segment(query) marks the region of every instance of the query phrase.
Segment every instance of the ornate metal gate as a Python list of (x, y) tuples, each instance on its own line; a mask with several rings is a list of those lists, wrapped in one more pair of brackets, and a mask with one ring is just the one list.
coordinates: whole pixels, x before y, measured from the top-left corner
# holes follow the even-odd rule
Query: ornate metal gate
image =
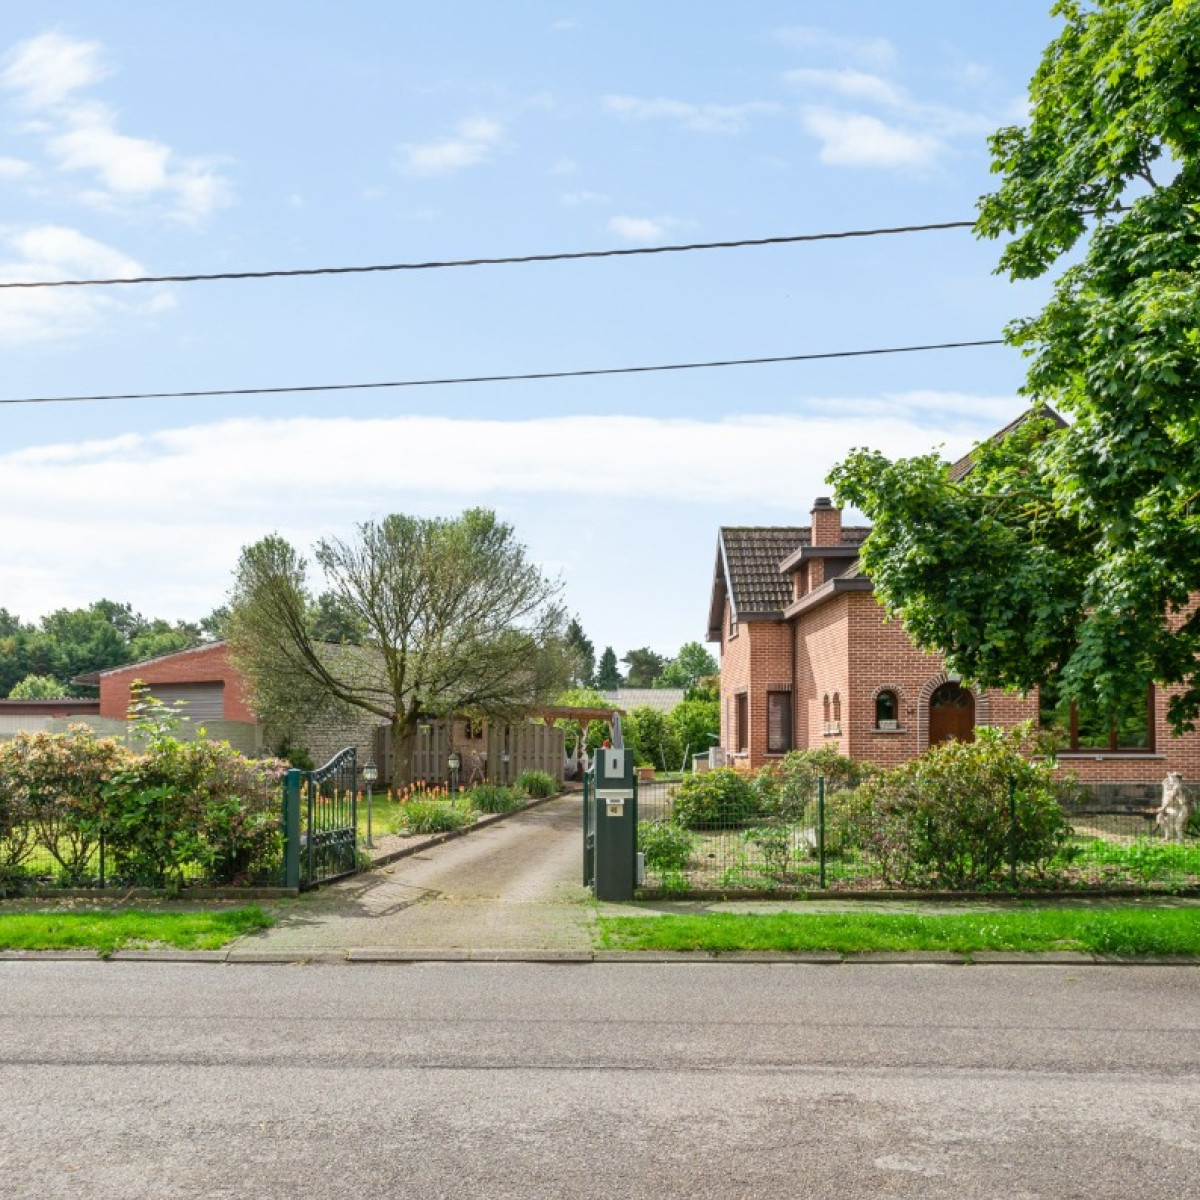
[(287, 885), (305, 888), (355, 872), (357, 868), (357, 778), (356, 749), (352, 747), (342, 751), (322, 767), (310, 772), (289, 771), (284, 781), (285, 869)]

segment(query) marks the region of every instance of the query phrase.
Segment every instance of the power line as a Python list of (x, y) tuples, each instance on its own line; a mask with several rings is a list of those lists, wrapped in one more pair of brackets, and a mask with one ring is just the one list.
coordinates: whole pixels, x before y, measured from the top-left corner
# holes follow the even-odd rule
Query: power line
[(13, 398), (0, 399), (0, 405), (94, 402), (131, 400), (204, 398), (426, 387), (625, 375), (867, 357), (1003, 345), (1004, 339), (993, 339), (750, 358), (573, 370), (373, 382), (181, 391)]
[(335, 267), (146, 276), (119, 278), (0, 282), (0, 289), (29, 289), (67, 287), (125, 286), (158, 283), (177, 283), (378, 273), (612, 258), (843, 240), (974, 227), (975, 221), (952, 221), (948, 222), (760, 238), (589, 251)]

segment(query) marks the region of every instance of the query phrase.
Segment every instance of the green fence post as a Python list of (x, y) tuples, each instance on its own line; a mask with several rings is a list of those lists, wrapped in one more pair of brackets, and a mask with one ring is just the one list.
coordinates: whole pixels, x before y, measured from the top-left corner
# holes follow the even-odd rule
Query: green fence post
[(1017, 823), (1016, 792), (1016, 781), (1014, 776), (1009, 777), (1009, 816), (1010, 820), (1009, 837), (1010, 864), (1010, 885), (1013, 890), (1017, 890), (1017, 838), (1018, 834)]
[(819, 888), (826, 889), (826, 859), (825, 836), (825, 795), (826, 781), (824, 775), (818, 777), (818, 786), (817, 829), (819, 864)]
[(284, 883), (287, 888), (299, 888), (300, 882), (300, 791), (301, 771), (297, 769), (289, 769), (284, 778), (283, 813), (284, 847)]

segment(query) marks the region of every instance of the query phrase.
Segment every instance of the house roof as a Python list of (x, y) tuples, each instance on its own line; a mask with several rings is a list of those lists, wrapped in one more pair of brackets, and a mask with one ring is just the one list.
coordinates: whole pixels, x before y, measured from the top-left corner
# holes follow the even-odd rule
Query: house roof
[[(987, 439), (988, 442), (1000, 442), (1027, 421), (1034, 418), (1049, 420), (1059, 428), (1067, 428), (1067, 423), (1055, 410), (1045, 403), (1033, 405)], [(947, 475), (950, 480), (956, 482), (965, 477), (974, 466), (976, 449), (973, 449), (949, 467)]]
[(221, 640), (216, 640), (165, 653), (140, 660), (96, 671), (81, 673), (70, 681), (78, 686), (98, 687), (102, 676), (125, 672), (153, 663), (189, 655), (194, 655), (204, 652), (209, 652), (226, 644)]
[[(771, 526), (767, 527), (721, 527), (719, 534), (708, 634), (709, 641), (720, 640), (725, 600), (729, 599), (736, 618), (741, 621), (779, 619), (792, 600), (792, 584), (782, 567), (802, 549), (811, 546), (811, 526)], [(871, 531), (865, 526), (843, 527), (841, 547), (816, 548), (834, 551), (861, 545)]]
[(664, 687), (662, 688), (621, 688), (602, 692), (603, 697), (626, 711), (641, 707), (648, 707), (664, 713), (670, 711), (683, 701), (686, 695), (686, 689)]

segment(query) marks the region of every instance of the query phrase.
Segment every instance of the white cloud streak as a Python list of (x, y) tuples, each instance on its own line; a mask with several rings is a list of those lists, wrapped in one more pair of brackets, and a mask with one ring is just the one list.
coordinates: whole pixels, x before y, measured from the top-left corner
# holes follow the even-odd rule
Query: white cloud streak
[(830, 165), (854, 167), (922, 168), (932, 166), (943, 149), (942, 141), (932, 134), (906, 130), (887, 123), (875, 116), (827, 109), (808, 108), (801, 114), (801, 122), (804, 129), (821, 142), (819, 160)]
[(434, 142), (404, 145), (401, 149), (404, 157), (401, 166), (406, 173), (424, 176), (444, 175), (487, 162), (504, 136), (504, 125), (495, 119), (480, 117), (463, 121), (458, 126), (454, 136)]
[(607, 111), (625, 119), (641, 121), (668, 119), (697, 132), (731, 134), (741, 132), (753, 117), (774, 115), (782, 111), (782, 106), (773, 102), (750, 102), (734, 105), (726, 105), (711, 103), (693, 103), (665, 98), (648, 99), (627, 95), (608, 95), (603, 98), (603, 106)]
[[(0, 537), (6, 549), (6, 605), (27, 615), (109, 594), (134, 597), (147, 610), (200, 615), (220, 600), (240, 546), (276, 529), (305, 548), (323, 534), (348, 532), (356, 522), (391, 511), (451, 512), (473, 504), (496, 506), (526, 502), (558, 512), (568, 505), (605, 513), (619, 528), (636, 514), (669, 507), (676, 521), (690, 509), (707, 527), (694, 531), (708, 554), (710, 513), (727, 522), (745, 517), (788, 524), (828, 487), (822, 481), (830, 466), (865, 437), (894, 456), (923, 453), (944, 440), (955, 455), (1017, 414), (1021, 403), (1010, 397), (912, 393), (812, 404), (816, 416), (762, 415), (709, 420), (596, 415), (502, 421), (413, 416), (379, 419), (240, 419), (96, 441), (39, 446), (0, 455)], [(371, 473), (367, 490), (352, 472), (311, 470), (298, 477), (296, 463), (361, 462), (363, 447), (399, 469)], [(543, 561), (563, 558), (563, 522), (554, 519), (530, 548)], [(620, 446), (620, 454), (589, 456), (588, 470), (579, 470), (579, 446)]]
[[(158, 288), (148, 299), (128, 300), (110, 294), (80, 289), (43, 289), (30, 291), (5, 291), (0, 294), (0, 345), (14, 346), (60, 340), (92, 332), (108, 318), (129, 313), (152, 314), (174, 306), (172, 293)], [(0, 246), (5, 256), (0, 262), (0, 279), (7, 281), (37, 281), (73, 277), (98, 278), (126, 278), (146, 273), (140, 263), (117, 250), (74, 229), (61, 226), (46, 225), (20, 230), (0, 231)]]
[(609, 231), (628, 242), (642, 244), (653, 243), (663, 238), (670, 230), (678, 225), (678, 221), (670, 217), (657, 217), (653, 218), (619, 215), (610, 218), (607, 224)]
[(7, 56), (7, 64), (0, 76), (0, 86), (10, 92), (18, 108), (36, 117), (24, 127), (26, 132), (40, 138), (52, 167), (65, 176), (91, 176), (97, 185), (76, 192), (76, 199), (95, 207), (125, 211), (140, 209), (151, 203), (162, 203), (171, 218), (193, 225), (201, 223), (215, 211), (233, 202), (232, 188), (215, 158), (183, 157), (162, 143), (120, 132), (117, 113), (107, 105), (78, 94), (98, 83), (109, 73), (101, 62), (101, 46), (50, 32), (18, 44)]

